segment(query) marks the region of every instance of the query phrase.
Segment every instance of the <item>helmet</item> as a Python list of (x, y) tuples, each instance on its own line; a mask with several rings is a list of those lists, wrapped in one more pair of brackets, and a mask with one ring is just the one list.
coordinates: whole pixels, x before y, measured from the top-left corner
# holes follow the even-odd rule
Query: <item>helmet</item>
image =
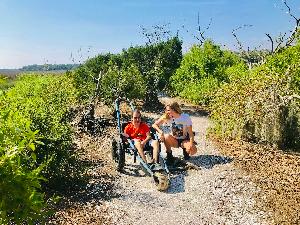
[(157, 187), (157, 190), (162, 191), (164, 191), (168, 189), (169, 185), (170, 181), (169, 183), (169, 178), (166, 174), (159, 172), (155, 172), (154, 175), (154, 180)]

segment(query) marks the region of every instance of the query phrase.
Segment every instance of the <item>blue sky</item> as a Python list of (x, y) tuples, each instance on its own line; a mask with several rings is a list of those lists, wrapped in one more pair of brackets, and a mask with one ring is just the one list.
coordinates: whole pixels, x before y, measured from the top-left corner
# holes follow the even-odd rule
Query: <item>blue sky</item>
[[(131, 46), (142, 45), (147, 41), (142, 34), (141, 26), (150, 29), (156, 25), (166, 25), (174, 36), (179, 29), (179, 36), (182, 40), (184, 52), (188, 51), (191, 45), (198, 42), (194, 37), (197, 32), (199, 12), (199, 25), (204, 30), (211, 21), (209, 29), (205, 31), (205, 36), (212, 39), (216, 43), (230, 49), (236, 49), (236, 41), (231, 33), (233, 29), (245, 25), (253, 25), (249, 27), (245, 27), (236, 32), (245, 47), (250, 47), (271, 46), (265, 33), (270, 33), (274, 38), (281, 33), (287, 32), (294, 27), (295, 21), (286, 13), (287, 9), (281, 0), (84, 0), (26, 0), (0, 0), (0, 68), (18, 68), (28, 64), (61, 63), (78, 63), (83, 61), (88, 57), (107, 52), (116, 53)], [(287, 0), (295, 16), (300, 17), (300, 0)]]

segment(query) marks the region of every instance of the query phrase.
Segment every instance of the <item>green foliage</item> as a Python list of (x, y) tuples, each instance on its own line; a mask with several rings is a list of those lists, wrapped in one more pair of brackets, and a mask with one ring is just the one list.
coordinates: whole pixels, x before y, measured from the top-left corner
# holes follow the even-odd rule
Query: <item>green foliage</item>
[(227, 77), (229, 82), (235, 82), (237, 80), (241, 79), (246, 76), (247, 76), (248, 70), (247, 65), (245, 63), (241, 62), (239, 63), (238, 63), (226, 68), (224, 72), (226, 76)]
[(244, 68), (244, 64), (239, 57), (231, 52), (221, 50), (220, 46), (214, 44), (210, 41), (206, 41), (202, 46), (194, 45), (184, 57), (179, 68), (171, 78), (171, 86), (174, 88), (173, 93), (196, 103), (200, 103), (205, 104), (209, 103), (212, 97), (212, 93), (217, 89), (220, 83), (229, 81), (233, 75), (231, 75), (233, 69), (229, 69), (230, 67), (238, 65)]
[(212, 118), (214, 122), (214, 132), (220, 136), (233, 139), (242, 139), (279, 145), (283, 147), (291, 147), (295, 148), (300, 147), (299, 104), (299, 85), (300, 71), (299, 67), (300, 57), (300, 45), (287, 48), (276, 54), (268, 57), (266, 63), (257, 67), (246, 73), (239, 79), (235, 79), (230, 83), (222, 85), (211, 105), (212, 113)]
[(106, 102), (110, 102), (115, 99), (119, 96), (125, 96), (131, 99), (142, 99), (145, 95), (145, 91), (146, 87), (145, 82), (142, 76), (134, 64), (128, 66), (128, 68), (116, 65), (114, 62), (109, 62), (110, 67), (106, 73), (102, 78), (101, 87), (102, 87), (101, 92), (101, 96)]
[(236, 54), (240, 56), (247, 64), (250, 68), (253, 68), (253, 66), (258, 64), (262, 62), (267, 56), (271, 54), (272, 53), (268, 50), (258, 50), (254, 49), (256, 50), (252, 50), (237, 52)]
[(46, 178), (49, 180), (50, 184), (54, 182), (57, 186), (57, 181), (61, 181), (61, 177), (68, 177), (73, 174), (69, 170), (73, 170), (72, 166), (75, 156), (70, 151), (72, 144), (71, 135), (72, 131), (68, 123), (68, 118), (69, 108), (75, 104), (76, 100), (75, 98), (76, 92), (72, 84), (72, 81), (65, 76), (52, 76), (54, 75), (43, 76), (27, 74), (19, 78), (14, 87), (7, 92), (3, 103), (5, 108), (8, 108), (14, 111), (17, 111), (32, 122), (31, 127), (34, 130), (39, 130), (42, 142), (46, 144), (38, 148), (37, 155), (38, 162), (42, 163), (43, 160), (52, 158), (51, 163), (47, 166), (47, 171), (43, 171)]
[(86, 61), (86, 63), (82, 65), (73, 72), (69, 72), (68, 75), (73, 79), (75, 87), (77, 91), (77, 94), (78, 100), (85, 101), (89, 100), (93, 95), (96, 87), (96, 85), (95, 81), (99, 78), (99, 74), (100, 72), (104, 74), (108, 69), (108, 64), (111, 59), (113, 55), (109, 54), (104, 54), (106, 55), (99, 55)]
[(7, 77), (0, 74), (0, 96), (3, 92), (4, 91), (8, 89), (14, 85), (14, 82), (10, 79)]
[(126, 97), (137, 99), (142, 99), (149, 103), (157, 101), (157, 93), (168, 88), (169, 78), (179, 66), (182, 56), (181, 47), (181, 41), (176, 37), (163, 42), (160, 42), (143, 46), (132, 47), (119, 54), (111, 55), (113, 54), (100, 55), (87, 61), (84, 65), (77, 69), (72, 75), (74, 78), (76, 87), (79, 91), (79, 98), (89, 99), (92, 96), (95, 89), (95, 80), (99, 78), (101, 79), (100, 86), (100, 97), (104, 99), (107, 102), (112, 102), (117, 95), (126, 95)]
[(36, 167), (36, 149), (40, 144), (38, 132), (30, 130), (30, 121), (19, 114), (11, 111), (2, 111), (0, 114), (0, 194), (1, 198), (0, 205), (0, 224), (7, 224), (13, 222), (19, 224), (25, 221), (30, 224), (37, 220), (42, 219), (43, 214), (43, 210), (46, 206), (44, 199), (44, 195), (41, 191), (41, 186), (40, 181), (45, 179), (41, 175), (41, 170), (46, 166), (47, 162), (46, 162)]
[(135, 64), (142, 75), (145, 81), (146, 85), (146, 94), (145, 103), (151, 105), (156, 104), (158, 100), (157, 96), (158, 92), (162, 91), (168, 88), (169, 78), (175, 71), (179, 67), (182, 56), (182, 52), (181, 41), (176, 37), (168, 40), (139, 47), (132, 47), (125, 51), (123, 51), (123, 55), (126, 60), (126, 63), (131, 64)]
[(76, 102), (76, 90), (71, 79), (65, 76), (25, 74), (16, 80), (15, 86), (5, 92), (0, 98), (0, 164), (0, 193), (3, 197), (0, 203), (0, 208), (2, 223), (6, 223), (10, 221), (19, 223), (35, 221), (45, 216), (45, 210), (44, 195), (42, 192), (42, 183), (47, 180), (47, 186), (57, 189), (64, 188), (70, 179), (78, 178), (80, 169), (76, 163), (77, 155), (72, 151), (73, 147), (71, 135), (72, 131), (69, 124), (70, 114), (70, 109)]
[(19, 69), (22, 71), (46, 71), (63, 70), (71, 70), (76, 68), (80, 65), (76, 64), (48, 64), (40, 65), (35, 64), (31, 65), (23, 66), (23, 67)]
[[(194, 83), (189, 82), (184, 88), (182, 92), (181, 92), (179, 96), (185, 98), (188, 96), (188, 99), (193, 102), (197, 104), (203, 105), (207, 105), (211, 100), (213, 97), (215, 91), (218, 87), (219, 86), (219, 82), (216, 78), (210, 77), (205, 78), (201, 79), (201, 81), (197, 81)], [(201, 98), (198, 97), (201, 96)]]

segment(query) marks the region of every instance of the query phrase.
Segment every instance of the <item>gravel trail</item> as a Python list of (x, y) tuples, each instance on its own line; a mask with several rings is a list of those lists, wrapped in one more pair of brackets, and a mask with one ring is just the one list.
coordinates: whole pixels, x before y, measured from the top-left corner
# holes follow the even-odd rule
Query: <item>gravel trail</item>
[[(260, 211), (255, 207), (256, 203), (253, 196), (261, 190), (253, 183), (247, 175), (233, 166), (233, 159), (222, 156), (214, 146), (205, 137), (206, 131), (209, 125), (209, 118), (200, 110), (191, 105), (186, 104), (182, 106), (183, 111), (189, 113), (193, 122), (193, 129), (196, 133), (195, 140), (198, 144), (197, 146), (198, 150), (197, 154), (190, 159), (187, 163), (196, 165), (199, 169), (191, 169), (184, 171), (172, 173), (170, 187), (167, 192), (161, 192), (157, 191), (151, 177), (145, 175), (138, 164), (134, 164), (132, 158), (127, 158), (126, 163), (125, 172), (119, 175), (116, 187), (117, 197), (107, 200), (103, 203), (106, 207), (110, 220), (111, 224), (126, 225), (151, 225), (162, 224), (175, 225), (179, 224), (184, 225), (188, 224), (197, 225), (210, 224), (208, 225), (223, 224), (229, 225), (237, 224), (241, 225), (264, 224), (269, 225), (273, 223), (268, 212)], [(180, 156), (182, 153), (180, 149), (174, 149), (174, 155)], [(147, 114), (148, 117), (156, 118), (160, 115), (154, 114)], [(161, 101), (169, 101), (166, 97)]]

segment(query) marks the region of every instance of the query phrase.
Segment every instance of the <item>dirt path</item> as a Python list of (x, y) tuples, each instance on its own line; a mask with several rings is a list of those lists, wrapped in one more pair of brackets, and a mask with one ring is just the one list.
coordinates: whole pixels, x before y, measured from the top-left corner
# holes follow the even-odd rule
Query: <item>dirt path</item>
[[(150, 177), (146, 176), (137, 164), (134, 164), (132, 158), (126, 159), (125, 173), (122, 173), (117, 180), (116, 191), (118, 197), (113, 198), (104, 202), (111, 224), (137, 225), (166, 224), (170, 225), (181, 224), (207, 224), (211, 225), (218, 224), (243, 224), (247, 225), (256, 224), (272, 224), (269, 213), (256, 209), (256, 203), (253, 196), (260, 191), (258, 187), (250, 181), (250, 178), (241, 171), (233, 166), (232, 159), (222, 156), (216, 148), (210, 142), (205, 140), (205, 134), (209, 124), (208, 117), (192, 106), (188, 105), (183, 105), (183, 111), (190, 114), (193, 122), (193, 129), (196, 133), (195, 139), (198, 143), (198, 153), (188, 161), (198, 166), (198, 170), (189, 170), (182, 172), (176, 172), (171, 177), (171, 185), (167, 192), (160, 192), (155, 189), (154, 183)], [(155, 119), (159, 116), (155, 114), (148, 114), (146, 115)], [(175, 155), (181, 155), (180, 149), (175, 149)], [(162, 101), (169, 101), (166, 98)]]
[[(264, 202), (266, 198), (264, 191), (259, 189), (250, 177), (236, 166), (236, 158), (225, 157), (210, 141), (206, 140), (205, 135), (209, 125), (209, 120), (207, 114), (197, 107), (186, 104), (182, 104), (183, 111), (191, 115), (193, 123), (193, 129), (196, 133), (195, 139), (197, 143), (198, 153), (187, 162), (194, 165), (194, 169), (172, 173), (170, 187), (166, 193), (157, 191), (152, 178), (144, 174), (139, 165), (133, 163), (133, 159), (128, 156), (124, 173), (118, 173), (114, 170), (111, 158), (111, 141), (113, 136), (117, 135), (115, 127), (107, 127), (101, 136), (90, 135), (84, 132), (76, 131), (76, 142), (82, 153), (80, 159), (84, 162), (91, 165), (87, 172), (88, 182), (82, 186), (79, 190), (72, 193), (65, 193), (55, 214), (46, 224), (74, 224), (141, 225), (163, 224), (174, 225), (181, 224), (198, 225), (215, 225), (219, 224), (234, 225), (254, 225), (264, 224), (269, 225), (274, 224), (271, 213), (261, 209), (265, 207), (257, 207), (257, 203)], [(158, 114), (143, 112), (144, 116), (154, 119), (159, 118)], [(180, 157), (183, 152), (179, 149), (174, 149), (174, 154)], [(111, 114), (104, 111), (104, 106), (99, 106), (98, 113)], [(165, 98), (161, 100), (165, 102), (171, 99)], [(261, 200), (257, 201), (257, 195)]]

